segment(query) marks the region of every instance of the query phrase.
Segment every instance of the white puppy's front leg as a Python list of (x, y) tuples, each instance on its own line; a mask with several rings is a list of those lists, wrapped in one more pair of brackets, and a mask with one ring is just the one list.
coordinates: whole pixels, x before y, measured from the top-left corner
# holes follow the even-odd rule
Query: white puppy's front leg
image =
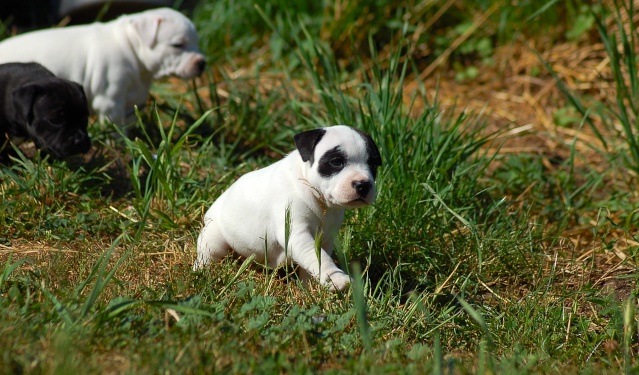
[(107, 120), (108, 120), (120, 126), (121, 126), (125, 118), (125, 106), (124, 101), (114, 99), (110, 97), (104, 95), (100, 95), (95, 97), (92, 102), (92, 108), (95, 112), (99, 114), (99, 121), (103, 124)]
[(119, 126), (122, 127), (136, 121), (133, 104), (143, 107), (149, 94), (150, 84), (142, 80), (137, 72), (123, 71), (120, 75), (110, 76), (107, 82), (108, 86), (104, 92), (99, 94), (94, 97), (91, 104), (94, 111), (99, 114), (101, 123), (107, 119)]
[(332, 248), (321, 247), (318, 255), (315, 246), (315, 239), (308, 233), (300, 233), (291, 237), (290, 244), (292, 248), (291, 253), (292, 260), (311, 276), (319, 280), (320, 284), (328, 286), (331, 289), (344, 290), (350, 283), (350, 277), (336, 265), (330, 255)]

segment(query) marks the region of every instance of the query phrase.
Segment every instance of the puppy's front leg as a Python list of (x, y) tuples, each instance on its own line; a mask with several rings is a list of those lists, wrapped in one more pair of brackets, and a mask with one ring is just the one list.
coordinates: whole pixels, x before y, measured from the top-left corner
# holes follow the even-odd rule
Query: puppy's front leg
[(307, 233), (300, 233), (291, 237), (290, 245), (292, 249), (291, 254), (293, 261), (312, 277), (319, 279), (320, 284), (328, 286), (331, 289), (344, 290), (350, 283), (350, 277), (336, 265), (330, 255), (331, 249), (323, 245), (318, 254), (316, 251), (314, 237)]
[(99, 120), (102, 125), (107, 120), (121, 126), (125, 118), (125, 105), (124, 101), (114, 99), (105, 95), (101, 95), (94, 98), (92, 104), (93, 109), (99, 114)]

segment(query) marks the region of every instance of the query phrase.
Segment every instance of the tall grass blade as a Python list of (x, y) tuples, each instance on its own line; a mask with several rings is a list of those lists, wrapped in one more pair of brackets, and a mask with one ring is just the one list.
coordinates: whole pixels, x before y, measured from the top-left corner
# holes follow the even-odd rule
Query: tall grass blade
[[(616, 100), (617, 108), (613, 112), (620, 123), (633, 160), (632, 169), (639, 172), (639, 142), (637, 138), (639, 134), (637, 99), (639, 101), (639, 86), (637, 78), (639, 71), (636, 61), (635, 43), (637, 30), (634, 24), (634, 2), (623, 2), (615, 1), (616, 30), (611, 33), (601, 16), (594, 14), (597, 27), (608, 56), (616, 90)], [(621, 41), (622, 53), (618, 48), (618, 42), (615, 32), (619, 34)], [(622, 9), (626, 11), (626, 18), (621, 15)]]
[(433, 346), (434, 350), (433, 363), (433, 368), (432, 375), (443, 375), (443, 364), (444, 360), (443, 358), (443, 354), (439, 330), (434, 331), (434, 341)]
[(88, 298), (84, 302), (80, 311), (80, 317), (83, 318), (87, 316), (90, 311), (94, 308), (95, 303), (106, 287), (122, 263), (130, 253), (130, 251), (125, 252), (116, 262), (110, 271), (106, 274), (104, 274), (106, 266), (111, 256), (115, 250), (123, 235), (119, 235), (113, 242), (109, 249), (94, 267), (94, 271), (97, 265), (98, 270), (95, 274), (95, 283)]
[[(210, 109), (186, 129), (177, 139), (173, 139), (177, 129), (177, 123), (179, 111), (175, 112), (167, 131), (163, 126), (157, 110), (155, 112), (155, 122), (161, 138), (157, 147), (152, 146), (153, 142), (145, 127), (141, 127), (148, 140), (137, 139), (131, 140), (118, 130), (123, 138), (127, 148), (134, 157), (129, 168), (129, 173), (137, 199), (134, 206), (140, 218), (136, 228), (135, 237), (139, 238), (147, 225), (151, 214), (153, 201), (160, 198), (167, 203), (168, 212), (153, 211), (164, 220), (165, 225), (174, 228), (178, 227), (173, 217), (178, 214), (177, 209), (179, 194), (185, 179), (181, 172), (182, 152), (190, 136), (201, 126), (214, 110)], [(140, 181), (142, 169), (148, 171), (143, 185)], [(138, 119), (142, 121), (139, 112)]]
[(491, 358), (486, 339), (479, 340), (478, 370), (478, 374), (485, 374), (494, 373), (491, 362)]
[(11, 274), (17, 268), (24, 263), (31, 261), (27, 258), (20, 259), (14, 263), (11, 263), (11, 261), (12, 257), (10, 253), (5, 264), (5, 266), (2, 273), (0, 273), (0, 290), (2, 290), (4, 284), (8, 279)]
[(321, 228), (315, 233), (314, 240), (314, 246), (316, 258), (318, 262), (318, 272), (320, 272), (321, 274), (322, 262), (321, 256), (322, 250), (322, 238), (323, 234)]
[[(289, 259), (289, 249), (290, 251), (289, 244), (290, 238), (292, 231), (292, 225), (291, 206), (292, 205), (288, 204), (285, 211), (284, 244), (285, 259)], [(285, 262), (285, 268), (288, 273), (289, 262)]]
[(608, 147), (608, 143), (606, 139), (595, 124), (590, 116), (588, 116), (588, 110), (579, 98), (574, 94), (569, 89), (550, 65), (539, 53), (539, 52), (533, 49), (532, 50), (539, 60), (554, 79), (557, 86), (574, 108), (584, 117), (590, 128), (595, 134), (606, 150)]
[(368, 317), (368, 308), (367, 306), (364, 288), (361, 272), (361, 268), (359, 263), (353, 263), (352, 274), (353, 282), (352, 287), (354, 307), (356, 313), (359, 331), (362, 339), (362, 343), (367, 353), (371, 355), (373, 346)]
[(336, 244), (335, 252), (341, 269), (345, 270), (349, 270), (348, 263), (349, 255), (351, 251), (351, 243), (353, 236), (353, 230), (351, 226), (344, 228), (342, 236), (342, 241), (337, 243)]
[(41, 291), (53, 304), (54, 310), (64, 323), (70, 326), (76, 324), (76, 319), (70, 310), (54, 295), (46, 288), (44, 287), (43, 283), (39, 283), (38, 286)]
[(634, 332), (636, 313), (635, 315), (636, 305), (636, 298), (632, 295), (624, 302), (624, 318), (623, 322), (624, 326), (623, 349), (623, 365), (625, 374), (631, 374), (636, 373), (633, 369), (632, 353), (631, 352), (634, 341)]
[(472, 319), (476, 321), (484, 332), (484, 336), (487, 343), (488, 343), (489, 347), (492, 346), (492, 340), (491, 335), (485, 320), (481, 314), (476, 310), (467, 302), (461, 297), (457, 296), (457, 300), (465, 311), (467, 312)]
[(224, 295), (224, 294), (231, 286), (235, 284), (235, 283), (251, 264), (255, 258), (255, 254), (251, 254), (250, 256), (243, 261), (240, 267), (236, 273), (228, 283), (223, 287), (219, 293), (219, 295)]
[(547, 2), (536, 11), (525, 19), (528, 22), (534, 22), (534, 19), (548, 10), (553, 7), (558, 0), (552, 0)]
[(191, 315), (198, 315), (208, 317), (214, 317), (214, 314), (208, 311), (201, 309), (191, 307), (182, 305), (171, 301), (144, 301), (144, 304), (155, 307), (165, 309), (172, 309), (178, 312)]
[(140, 306), (144, 304), (144, 301), (136, 300), (128, 300), (126, 301), (120, 302), (106, 308), (102, 313), (100, 317), (101, 321), (107, 321), (119, 316), (124, 313)]
[(152, 300), (144, 301), (146, 300), (129, 300), (117, 303), (104, 310), (100, 320), (107, 321), (119, 316), (126, 312), (144, 305), (162, 309), (171, 309), (184, 314), (205, 316), (208, 317), (214, 317), (214, 314), (208, 311), (183, 305), (172, 301)]

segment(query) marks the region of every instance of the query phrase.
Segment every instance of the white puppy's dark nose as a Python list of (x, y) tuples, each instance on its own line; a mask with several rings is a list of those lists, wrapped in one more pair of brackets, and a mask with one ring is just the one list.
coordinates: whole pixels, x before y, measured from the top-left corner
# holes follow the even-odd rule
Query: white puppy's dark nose
[(352, 182), (352, 186), (356, 191), (359, 196), (363, 198), (367, 196), (372, 186), (371, 182), (367, 180), (356, 180)]
[(198, 73), (198, 75), (201, 75), (204, 71), (206, 64), (206, 63), (205, 59), (200, 59), (202, 60), (198, 60), (196, 64)]

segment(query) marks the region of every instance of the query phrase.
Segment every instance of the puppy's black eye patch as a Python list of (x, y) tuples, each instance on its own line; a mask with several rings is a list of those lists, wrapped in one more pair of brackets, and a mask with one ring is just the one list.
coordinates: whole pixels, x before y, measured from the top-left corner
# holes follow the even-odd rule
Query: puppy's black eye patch
[(327, 178), (337, 174), (342, 170), (343, 170), (347, 163), (347, 158), (345, 154), (338, 148), (340, 147), (335, 147), (322, 155), (319, 162), (318, 167), (318, 171), (321, 176)]

